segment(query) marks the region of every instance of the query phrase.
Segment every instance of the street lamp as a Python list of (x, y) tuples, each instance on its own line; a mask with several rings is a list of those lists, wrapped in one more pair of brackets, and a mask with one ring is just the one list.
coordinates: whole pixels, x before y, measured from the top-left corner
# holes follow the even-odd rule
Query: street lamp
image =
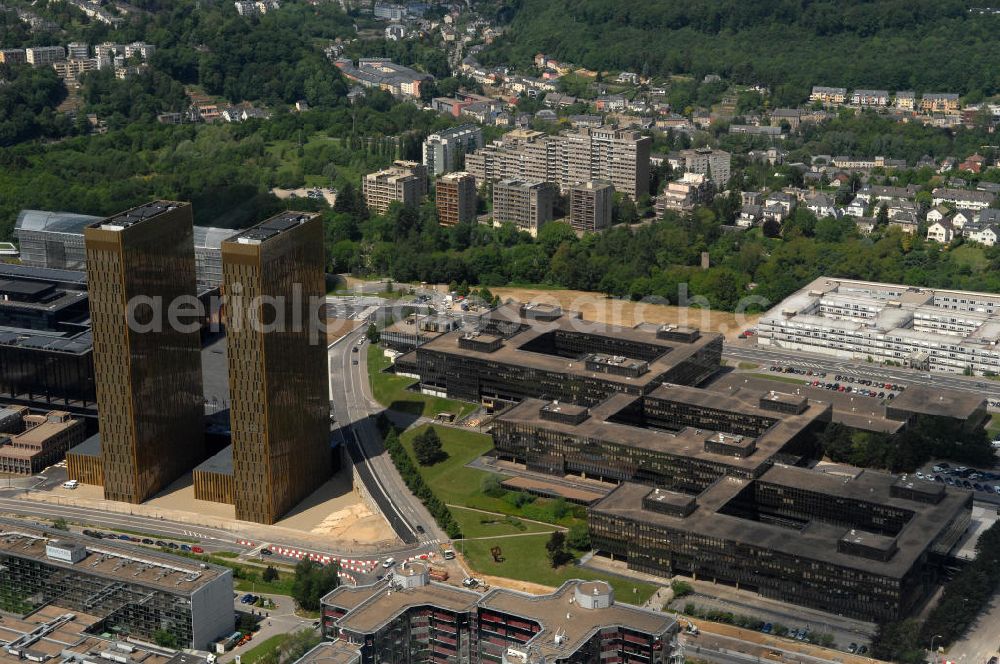
[(934, 643), (935, 639), (940, 638), (944, 638), (940, 635), (934, 635), (931, 640), (930, 644), (930, 648), (934, 656), (934, 660), (935, 664), (937, 664), (938, 659), (937, 652), (934, 648)]

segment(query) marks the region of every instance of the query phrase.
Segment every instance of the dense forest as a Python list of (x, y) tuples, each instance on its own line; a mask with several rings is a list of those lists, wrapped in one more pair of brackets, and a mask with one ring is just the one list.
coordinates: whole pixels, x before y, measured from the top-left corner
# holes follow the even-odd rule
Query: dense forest
[(963, 0), (684, 0), (511, 0), (497, 13), (500, 19), (513, 15), (509, 33), (482, 54), (483, 63), (530, 66), (532, 57), (539, 52), (592, 69), (629, 70), (649, 75), (691, 74), (699, 78), (714, 73), (741, 83), (762, 83), (771, 87), (781, 104), (803, 101), (812, 85), (882, 88), (891, 90), (952, 91), (975, 98), (1000, 92), (1000, 53), (996, 40), (1000, 16), (970, 12), (971, 4)]
[[(406, 103), (395, 103), (387, 93), (374, 93), (354, 108), (342, 107), (299, 114), (279, 110), (271, 120), (219, 125), (162, 125), (155, 122), (139, 122), (103, 135), (80, 136), (48, 144), (33, 142), (0, 149), (0, 237), (9, 238), (17, 212), (25, 207), (107, 215), (156, 197), (193, 201), (197, 224), (237, 227), (262, 218), (283, 205), (267, 192), (273, 186), (301, 186), (309, 176), (313, 184), (340, 187), (357, 182), (360, 174), (387, 165), (395, 156), (418, 157), (423, 136), (448, 124), (449, 120)], [(318, 205), (310, 200), (297, 199), (296, 206)]]

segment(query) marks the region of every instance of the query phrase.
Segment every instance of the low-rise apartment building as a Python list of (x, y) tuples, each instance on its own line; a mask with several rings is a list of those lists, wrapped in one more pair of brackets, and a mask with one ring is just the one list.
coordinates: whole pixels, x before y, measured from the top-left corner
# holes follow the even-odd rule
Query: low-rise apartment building
[(920, 110), (927, 113), (956, 113), (960, 110), (959, 95), (954, 93), (924, 93), (920, 101)]
[(693, 173), (684, 173), (680, 180), (669, 182), (664, 190), (656, 199), (655, 208), (658, 217), (662, 217), (667, 210), (678, 211), (687, 211), (692, 209), (696, 206), (710, 201), (715, 190), (711, 180), (703, 174)]
[(851, 104), (863, 107), (883, 107), (888, 105), (890, 100), (890, 93), (886, 90), (877, 90), (857, 89), (852, 92), (851, 99)]
[(37, 67), (50, 65), (56, 62), (61, 61), (66, 59), (66, 53), (63, 46), (42, 46), (38, 47), (30, 47), (25, 49), (26, 59), (27, 63)]
[(427, 172), (424, 166), (416, 162), (396, 161), (391, 167), (366, 175), (362, 183), (362, 190), (368, 209), (377, 214), (385, 214), (392, 202), (399, 202), (405, 205), (416, 206), (427, 192)]
[(847, 92), (846, 88), (840, 87), (814, 86), (810, 95), (809, 100), (813, 102), (820, 102), (826, 104), (842, 104), (846, 102), (847, 96)]
[(25, 49), (21, 48), (17, 48), (15, 49), (0, 49), (0, 64), (23, 64), (27, 62)]
[(958, 208), (962, 208), (972, 210), (982, 210), (988, 208), (996, 198), (994, 194), (985, 191), (944, 188), (935, 188), (932, 193), (932, 197), (933, 205), (937, 206), (947, 202)]

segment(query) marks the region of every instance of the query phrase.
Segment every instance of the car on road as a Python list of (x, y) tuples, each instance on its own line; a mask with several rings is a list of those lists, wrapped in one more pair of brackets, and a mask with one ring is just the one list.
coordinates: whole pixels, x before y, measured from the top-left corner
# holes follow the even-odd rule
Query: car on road
[(78, 480), (68, 480), (62, 484), (62, 488), (67, 489), (74, 489), (78, 488), (79, 484)]
[(765, 623), (761, 630), (762, 632), (766, 634), (770, 634), (772, 632), (773, 628), (773, 624), (769, 622)]
[(268, 556), (273, 555), (273, 553), (270, 549), (264, 548), (260, 551), (261, 555)]
[(166, 547), (168, 546), (166, 542), (162, 540), (157, 540), (155, 543), (156, 546), (161, 547)]
[(190, 550), (194, 553), (198, 553), (199, 554), (204, 553), (204, 549), (202, 547), (198, 546), (192, 546)]
[(352, 353), (357, 353), (358, 351), (358, 347), (356, 346), (352, 348)]
[(359, 364), (358, 360), (352, 360), (352, 365), (357, 365)]
[(416, 525), (415, 529), (418, 533), (423, 534), (425, 533), (425, 528), (421, 525)]
[(173, 542), (169, 542), (168, 544), (168, 548), (173, 549), (178, 549), (179, 547), (179, 545), (177, 543)]
[(388, 557), (383, 561), (382, 566), (384, 568), (390, 568), (395, 563), (395, 559), (392, 557)]
[(848, 652), (852, 654), (855, 654), (858, 648), (857, 644), (852, 642), (848, 647)]
[(142, 538), (142, 543), (146, 545), (153, 545), (154, 541), (153, 540), (148, 538), (144, 538), (143, 540)]
[(868, 652), (868, 647), (864, 644), (860, 645), (857, 651), (857, 654), (862, 655), (863, 655)]
[(180, 546), (180, 550), (186, 552), (191, 552), (191, 548), (189, 545), (185, 544), (181, 544)]

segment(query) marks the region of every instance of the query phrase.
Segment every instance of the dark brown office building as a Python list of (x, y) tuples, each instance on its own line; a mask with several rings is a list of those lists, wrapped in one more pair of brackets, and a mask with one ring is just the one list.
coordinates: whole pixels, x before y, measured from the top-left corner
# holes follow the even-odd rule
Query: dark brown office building
[[(195, 298), (196, 287), (191, 204), (158, 200), (102, 220), (84, 229), (85, 241), (105, 499), (141, 503), (191, 468), (203, 454), (203, 405), (199, 328), (197, 323), (184, 330), (168, 324), (167, 307), (180, 298)], [(162, 323), (157, 325), (152, 307), (160, 308)], [(135, 305), (133, 318), (139, 325), (130, 325), (129, 305)], [(142, 305), (136, 298), (153, 298)]]
[(329, 445), (329, 413), (325, 333), (313, 328), (316, 316), (311, 307), (325, 295), (322, 219), (314, 213), (285, 212), (238, 234), (222, 243), (223, 275), (226, 296), (233, 467), (235, 512), (238, 519), (271, 524), (320, 486), (331, 474), (331, 453)]
[(588, 511), (591, 536), (596, 549), (627, 560), (629, 569), (665, 576), (679, 574), (729, 584), (773, 598), (865, 620), (890, 622), (907, 616), (932, 592), (942, 578), (944, 562), (970, 524), (972, 495), (936, 483), (842, 466), (834, 473), (775, 465), (757, 479), (722, 478), (696, 496), (630, 482), (623, 483)]

